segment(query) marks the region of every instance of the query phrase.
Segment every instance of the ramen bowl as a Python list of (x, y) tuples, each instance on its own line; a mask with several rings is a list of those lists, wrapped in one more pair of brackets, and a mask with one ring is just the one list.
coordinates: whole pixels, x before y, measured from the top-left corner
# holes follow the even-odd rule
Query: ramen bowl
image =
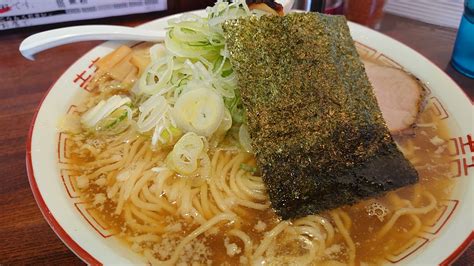
[[(45, 218), (57, 235), (75, 254), (89, 264), (116, 264), (147, 263), (146, 259), (133, 251), (108, 229), (107, 225), (97, 218), (87, 203), (79, 195), (74, 179), (78, 177), (66, 166), (70, 156), (67, 144), (71, 136), (59, 129), (58, 123), (66, 114), (76, 112), (77, 99), (86, 97), (90, 92), (87, 85), (95, 71), (94, 62), (121, 45), (134, 45), (130, 42), (106, 42), (88, 52), (67, 69), (52, 86), (46, 94), (32, 122), (27, 145), (27, 167), (30, 184), (36, 200)], [(448, 145), (453, 158), (451, 179), (457, 185), (449, 198), (442, 199), (436, 218), (433, 223), (427, 226), (402, 250), (385, 258), (387, 264), (448, 264), (468, 245), (472, 238), (473, 225), (472, 206), (474, 187), (474, 155), (472, 103), (460, 88), (441, 70), (421, 55), (408, 47), (384, 35), (359, 25), (349, 22), (350, 31), (360, 54), (390, 66), (402, 69), (416, 76), (424, 85), (427, 92), (427, 103), (425, 109), (444, 121), (452, 129)], [(179, 14), (147, 23), (139, 27), (147, 29), (164, 29), (169, 19), (178, 17)], [(197, 15), (203, 15), (204, 11), (197, 11)]]

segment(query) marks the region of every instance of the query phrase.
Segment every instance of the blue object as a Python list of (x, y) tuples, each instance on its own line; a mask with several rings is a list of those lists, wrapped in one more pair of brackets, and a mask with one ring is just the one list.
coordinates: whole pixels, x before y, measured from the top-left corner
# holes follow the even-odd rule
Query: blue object
[(474, 78), (474, 0), (465, 0), (464, 7), (464, 12), (457, 35), (452, 57), (451, 62), (452, 66), (457, 70), (463, 74), (471, 78)]

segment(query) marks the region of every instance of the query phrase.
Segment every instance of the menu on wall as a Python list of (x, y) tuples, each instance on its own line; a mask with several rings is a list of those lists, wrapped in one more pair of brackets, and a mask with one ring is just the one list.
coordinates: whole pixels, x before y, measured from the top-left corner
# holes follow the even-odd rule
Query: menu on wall
[(0, 0), (0, 30), (4, 30), (23, 27), (69, 21), (90, 19), (132, 14), (166, 10), (167, 6), (167, 0)]

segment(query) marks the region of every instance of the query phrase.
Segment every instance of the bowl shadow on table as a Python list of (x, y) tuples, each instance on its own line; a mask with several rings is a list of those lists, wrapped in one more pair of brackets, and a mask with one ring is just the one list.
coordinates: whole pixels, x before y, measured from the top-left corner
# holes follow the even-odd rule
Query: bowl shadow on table
[(474, 79), (465, 76), (459, 72), (455, 69), (453, 67), (450, 63), (448, 63), (443, 70), (461, 87), (465, 89), (464, 90), (473, 103), (474, 101)]

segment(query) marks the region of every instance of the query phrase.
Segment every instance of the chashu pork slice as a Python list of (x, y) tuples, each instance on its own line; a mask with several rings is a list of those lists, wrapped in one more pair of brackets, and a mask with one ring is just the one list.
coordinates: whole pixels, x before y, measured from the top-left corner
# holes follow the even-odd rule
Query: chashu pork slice
[(402, 70), (393, 67), (380, 65), (368, 61), (364, 62), (367, 75), (374, 89), (375, 95), (382, 113), (384, 119), (392, 135), (403, 133), (412, 128), (416, 121), (417, 117), (421, 110), (424, 94), (424, 90), (418, 81), (412, 76)]

